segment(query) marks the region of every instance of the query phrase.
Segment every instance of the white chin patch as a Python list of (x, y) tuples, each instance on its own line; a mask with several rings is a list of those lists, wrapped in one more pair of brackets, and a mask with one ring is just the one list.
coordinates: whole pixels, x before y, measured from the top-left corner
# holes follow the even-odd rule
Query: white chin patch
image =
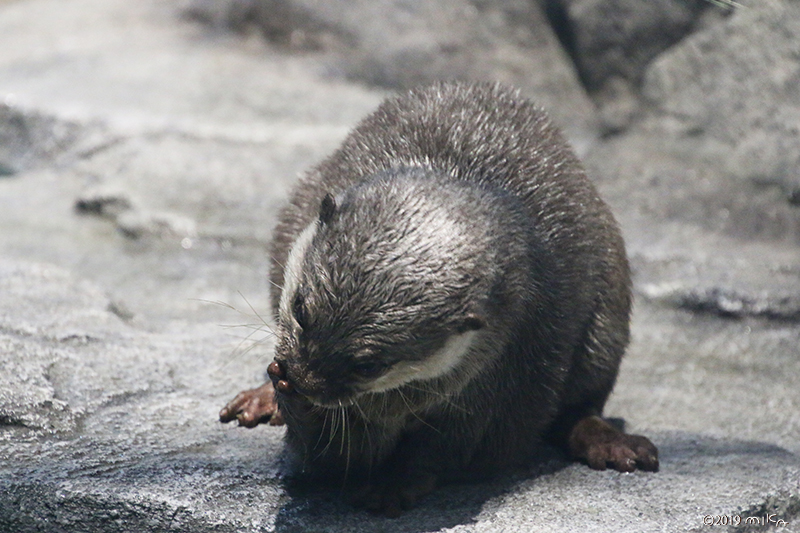
[(470, 350), (478, 331), (469, 331), (464, 333), (452, 335), (441, 349), (437, 351), (425, 360), (407, 363), (403, 362), (398, 363), (387, 373), (367, 385), (366, 392), (382, 392), (394, 389), (414, 381), (422, 381), (437, 378), (447, 374), (457, 367), (463, 358)]
[(299, 235), (292, 245), (284, 270), (284, 278), (279, 307), (279, 314), (282, 320), (287, 323), (291, 321), (291, 307), (302, 276), (302, 266), (306, 252), (312, 241), (318, 229), (318, 220), (313, 220)]

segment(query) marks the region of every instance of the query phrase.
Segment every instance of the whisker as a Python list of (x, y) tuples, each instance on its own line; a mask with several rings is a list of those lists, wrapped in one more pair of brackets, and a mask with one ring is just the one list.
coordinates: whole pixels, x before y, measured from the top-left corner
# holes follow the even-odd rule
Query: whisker
[[(273, 334), (270, 333), (265, 337), (251, 342), (251, 338), (257, 333), (264, 330), (257, 329), (253, 329), (249, 334), (242, 338), (240, 338), (238, 343), (231, 351), (228, 360), (214, 368), (213, 373), (217, 373), (221, 372), (249, 353), (254, 349), (267, 341)], [(250, 345), (243, 349), (242, 347), (250, 341)]]
[[(198, 298), (191, 298), (188, 300), (220, 306), (238, 313), (244, 316), (251, 316), (229, 303), (218, 300), (210, 300)], [(240, 291), (236, 291), (245, 301), (263, 326), (267, 328), (274, 333), (274, 331), (268, 322), (263, 319), (263, 318), (244, 297)]]
[(253, 324), (219, 324), (220, 327), (224, 329), (232, 329), (241, 328), (250, 329), (256, 331), (263, 331), (268, 334), (272, 336), (277, 336), (274, 332), (270, 330), (265, 328), (263, 324), (257, 323)]
[(353, 404), (358, 409), (364, 424), (364, 435), (366, 438), (362, 437), (361, 442), (360, 449), (362, 453), (366, 453), (369, 458), (368, 465), (368, 478), (371, 473), (373, 450), (370, 427), (370, 421), (357, 399)]
[[(327, 426), (327, 420), (330, 415), (330, 425), (327, 437), (327, 441), (325, 445), (319, 452), (314, 459), (318, 459), (322, 457), (327, 453), (330, 448), (332, 442), (332, 438), (335, 419), (334, 413), (325, 413), (325, 426)], [(320, 435), (320, 441), (324, 434), (324, 428)]]
[(370, 421), (367, 416), (361, 405), (359, 404), (358, 400), (355, 400), (352, 405), (354, 405), (358, 410), (361, 415), (365, 425), (369, 425)]
[(225, 302), (217, 300), (211, 300), (199, 298), (189, 298), (189, 301), (194, 301), (204, 303), (221, 306), (231, 310), (238, 311), (234, 306)]
[(345, 439), (345, 434), (347, 437), (347, 446), (346, 455), (345, 470), (342, 485), (342, 490), (344, 490), (347, 479), (349, 475), (350, 462), (351, 458), (351, 438), (352, 434), (347, 411), (343, 406), (342, 411), (344, 427), (342, 438), (343, 444)]
[(339, 407), (338, 409), (341, 415), (342, 425), (341, 440), (339, 454), (343, 454), (344, 450), (344, 436), (346, 428), (345, 424), (346, 420), (345, 418), (346, 414), (341, 402), (342, 401), (338, 401)]
[(272, 261), (282, 268), (284, 271), (285, 269), (285, 265), (283, 264), (274, 257), (270, 255), (269, 258)]
[[(239, 342), (231, 352), (232, 357), (227, 361), (213, 370), (216, 373), (223, 371), (239, 359), (248, 353), (257, 346), (269, 339), (278, 337), (277, 333), (272, 327), (254, 308), (240, 292), (237, 292), (247, 303), (253, 313), (258, 320), (256, 323), (237, 324), (221, 324), (220, 327), (227, 330), (231, 330), (235, 328), (242, 328), (251, 330), (249, 334), (239, 339)], [(194, 298), (190, 300), (219, 306), (236, 312), (244, 316), (251, 317), (254, 316), (244, 312), (233, 305), (223, 301)], [(246, 343), (250, 341), (256, 333), (265, 333), (264, 337), (255, 341), (245, 349), (241, 349)]]
[(319, 436), (316, 443), (313, 448), (317, 449), (319, 446), (321, 441), (328, 423), (328, 415), (327, 410), (323, 415), (323, 424), (321, 429), (320, 430)]
[(472, 415), (472, 412), (462, 406), (459, 405), (454, 402), (450, 394), (444, 393), (431, 389), (415, 386), (409, 383), (403, 386), (406, 388), (417, 391), (434, 396), (440, 399), (449, 407), (468, 415)]
[(431, 425), (420, 417), (412, 408), (407, 399), (401, 390), (397, 389), (398, 394), (403, 401), (407, 407), (410, 413), (419, 421), (426, 426), (437, 432), (441, 434), (440, 430)]
[(253, 306), (241, 292), (237, 291), (239, 295), (247, 304), (250, 309), (253, 313), (264, 325), (266, 327), (271, 331), (275, 333), (271, 326), (269, 324)]

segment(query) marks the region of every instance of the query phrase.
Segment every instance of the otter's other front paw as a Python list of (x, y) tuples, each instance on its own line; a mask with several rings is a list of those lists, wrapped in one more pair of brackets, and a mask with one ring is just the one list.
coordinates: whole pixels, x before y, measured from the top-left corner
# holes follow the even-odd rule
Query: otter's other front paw
[(413, 476), (409, 474), (398, 477), (391, 477), (382, 483), (369, 485), (363, 488), (354, 495), (353, 502), (356, 506), (362, 507), (374, 513), (393, 518), (399, 517), (403, 512), (413, 508), (420, 499), (429, 494), (436, 488), (438, 477), (433, 473), (415, 472)]
[(220, 411), (219, 416), (220, 421), (225, 423), (237, 420), (239, 425), (250, 428), (267, 422), (271, 425), (283, 425), (284, 421), (275, 400), (275, 392), (272, 383), (268, 382), (258, 388), (242, 391)]
[(621, 432), (599, 417), (595, 416), (590, 416), (579, 421), (572, 430), (569, 437), (569, 448), (574, 457), (585, 460), (592, 469), (604, 470), (609, 466), (620, 472), (631, 472), (637, 469), (654, 472), (659, 470), (658, 453), (657, 448), (645, 437), (637, 435), (629, 435)]

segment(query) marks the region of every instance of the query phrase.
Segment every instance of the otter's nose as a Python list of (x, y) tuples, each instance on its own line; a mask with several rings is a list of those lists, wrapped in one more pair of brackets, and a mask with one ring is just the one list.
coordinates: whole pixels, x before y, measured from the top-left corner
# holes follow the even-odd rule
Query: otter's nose
[(287, 394), (293, 391), (293, 387), (289, 381), (285, 379), (286, 374), (282, 366), (277, 361), (273, 361), (268, 367), (267, 372), (271, 380), (276, 391)]

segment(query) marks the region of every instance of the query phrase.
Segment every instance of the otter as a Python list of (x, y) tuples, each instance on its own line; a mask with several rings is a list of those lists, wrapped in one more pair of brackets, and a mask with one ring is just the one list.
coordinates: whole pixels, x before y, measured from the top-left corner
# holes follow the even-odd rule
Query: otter
[(533, 463), (545, 444), (553, 444), (595, 469), (613, 468), (621, 472), (658, 470), (657, 449), (647, 438), (624, 433), (601, 417), (629, 338), (631, 279), (623, 241), (616, 222), (568, 144), (543, 111), (512, 89), (496, 84), (438, 83), (388, 100), (356, 127), (339, 149), (301, 179), (279, 217), (272, 244), (271, 298), (276, 326), (275, 359), (268, 367), (269, 381), (261, 387), (241, 393), (220, 412), (220, 420), (251, 427), (264, 422), (287, 425), (285, 440), (301, 471), (320, 478), (357, 483), (360, 504), (394, 517), (446, 481), (477, 478)]

